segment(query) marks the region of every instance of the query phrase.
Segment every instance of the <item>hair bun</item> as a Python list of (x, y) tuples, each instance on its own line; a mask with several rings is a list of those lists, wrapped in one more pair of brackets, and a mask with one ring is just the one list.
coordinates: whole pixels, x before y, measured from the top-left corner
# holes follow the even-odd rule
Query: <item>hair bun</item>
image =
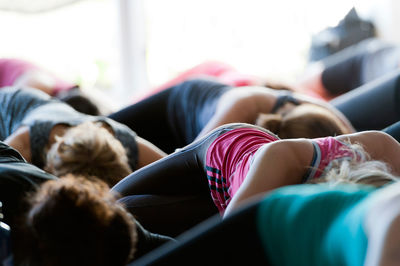
[(257, 118), (255, 124), (258, 126), (265, 128), (269, 130), (275, 134), (279, 134), (279, 133), (281, 126), (282, 120), (282, 116), (279, 114), (270, 114), (260, 113)]

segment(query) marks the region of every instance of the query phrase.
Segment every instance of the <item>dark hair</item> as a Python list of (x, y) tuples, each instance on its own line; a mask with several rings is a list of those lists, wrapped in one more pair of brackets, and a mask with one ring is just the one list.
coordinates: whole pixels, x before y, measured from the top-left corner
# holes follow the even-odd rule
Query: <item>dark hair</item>
[(42, 185), (38, 191), (29, 197), (30, 209), (26, 215), (24, 225), (24, 239), (19, 241), (27, 241), (26, 250), (20, 253), (19, 261), (24, 265), (86, 265), (126, 265), (132, 257), (137, 239), (136, 228), (133, 218), (116, 200), (105, 183), (95, 178), (90, 179), (78, 177), (69, 176), (56, 180), (48, 181)]

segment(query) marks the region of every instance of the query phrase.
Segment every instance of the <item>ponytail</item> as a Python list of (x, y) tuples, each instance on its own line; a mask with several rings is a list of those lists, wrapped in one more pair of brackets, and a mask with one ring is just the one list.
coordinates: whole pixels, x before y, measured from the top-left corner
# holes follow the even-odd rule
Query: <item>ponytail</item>
[(282, 116), (279, 114), (270, 114), (260, 113), (257, 118), (255, 123), (256, 125), (269, 130), (273, 133), (277, 135), (279, 135), (282, 122)]

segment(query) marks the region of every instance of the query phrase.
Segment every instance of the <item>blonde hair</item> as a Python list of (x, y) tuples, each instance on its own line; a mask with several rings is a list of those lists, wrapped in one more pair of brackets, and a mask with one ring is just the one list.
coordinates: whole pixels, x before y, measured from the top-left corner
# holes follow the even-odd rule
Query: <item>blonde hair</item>
[(23, 228), (24, 238), (29, 248), (25, 248), (18, 259), (29, 265), (100, 265), (106, 266), (110, 265), (126, 265), (133, 257), (138, 239), (136, 226), (134, 218), (119, 204), (107, 185), (101, 180), (94, 178), (89, 179), (77, 176), (69, 175), (63, 178), (46, 182), (35, 192), (30, 194), (28, 200), (29, 210), (26, 214)]
[(339, 135), (344, 134), (351, 133), (341, 120), (330, 111), (325, 108), (312, 104), (302, 104), (293, 108), (291, 111), (284, 115), (278, 114), (268, 114), (260, 113), (255, 124), (271, 131), (276, 134), (281, 138), (285, 139), (290, 138), (314, 138)]
[(334, 185), (345, 183), (349, 183), (371, 185), (376, 187), (380, 187), (392, 182), (399, 181), (399, 177), (392, 174), (389, 166), (382, 161), (375, 160), (371, 160), (370, 157), (360, 145), (356, 144), (350, 144), (349, 148), (353, 153), (352, 159), (340, 159), (332, 161), (330, 169), (319, 178), (312, 180), (307, 183), (327, 183)]
[(85, 176), (95, 176), (106, 182), (111, 187), (124, 177), (132, 172), (128, 162), (127, 152), (122, 145), (108, 130), (101, 126), (92, 122), (86, 122), (71, 128), (61, 137), (56, 136), (56, 142), (52, 145), (47, 154), (46, 164), (44, 169), (53, 174), (60, 177), (70, 173)]

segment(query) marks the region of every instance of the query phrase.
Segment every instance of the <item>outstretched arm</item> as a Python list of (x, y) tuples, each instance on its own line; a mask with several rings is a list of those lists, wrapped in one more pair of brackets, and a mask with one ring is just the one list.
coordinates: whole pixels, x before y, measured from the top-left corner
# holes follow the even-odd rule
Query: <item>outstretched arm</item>
[(244, 181), (237, 192), (233, 197), (226, 210), (224, 216), (228, 215), (242, 205), (263, 195), (268, 191), (287, 185), (300, 184), (302, 179), (311, 163), (313, 155), (313, 146), (310, 140), (299, 139), (297, 140), (283, 140), (264, 145), (255, 155), (249, 171)]

